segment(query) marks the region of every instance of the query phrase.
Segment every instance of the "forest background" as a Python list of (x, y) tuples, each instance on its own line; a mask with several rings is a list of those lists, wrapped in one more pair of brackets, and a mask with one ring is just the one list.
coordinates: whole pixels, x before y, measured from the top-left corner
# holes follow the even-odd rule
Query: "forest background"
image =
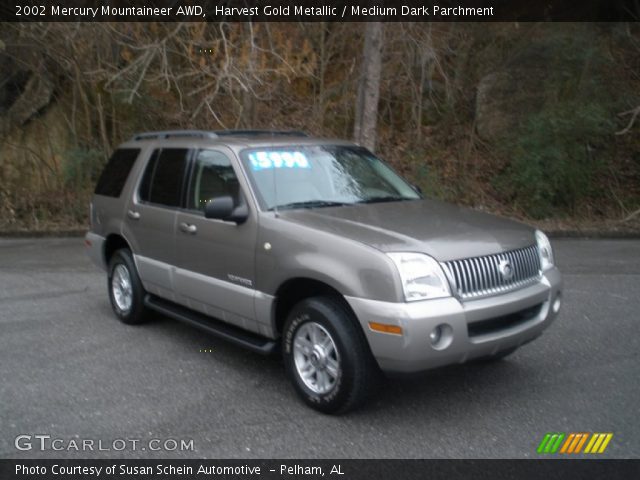
[(355, 139), (368, 146), (430, 196), (531, 222), (550, 230), (640, 232), (640, 23), (304, 23), (0, 23), (0, 232), (86, 229), (89, 200), (99, 173), (115, 147), (138, 131), (169, 129), (296, 129), (320, 136)]

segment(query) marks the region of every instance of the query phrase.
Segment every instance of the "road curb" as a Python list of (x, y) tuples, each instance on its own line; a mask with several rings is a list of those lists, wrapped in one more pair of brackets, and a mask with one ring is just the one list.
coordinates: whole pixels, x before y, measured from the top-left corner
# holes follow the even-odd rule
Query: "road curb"
[(581, 231), (577, 230), (557, 231), (551, 231), (545, 230), (544, 232), (551, 238), (565, 238), (588, 239), (640, 239), (640, 232), (626, 231)]
[(89, 229), (72, 229), (70, 230), (41, 230), (29, 231), (25, 230), (11, 231), (0, 231), (0, 238), (38, 238), (61, 237), (83, 237)]

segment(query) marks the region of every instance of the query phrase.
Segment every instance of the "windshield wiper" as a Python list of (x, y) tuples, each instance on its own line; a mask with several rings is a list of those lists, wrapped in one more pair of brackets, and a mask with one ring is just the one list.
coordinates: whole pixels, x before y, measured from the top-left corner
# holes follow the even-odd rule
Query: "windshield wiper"
[(404, 201), (412, 200), (414, 199), (399, 196), (395, 196), (389, 195), (391, 196), (380, 196), (372, 197), (360, 200), (355, 203), (364, 203), (362, 204), (371, 203), (381, 203), (385, 202)]
[(279, 205), (269, 208), (269, 211), (284, 209), (309, 208), (330, 207), (337, 206), (341, 206), (348, 205), (348, 203), (334, 201), (316, 200), (305, 201), (293, 202), (285, 204)]

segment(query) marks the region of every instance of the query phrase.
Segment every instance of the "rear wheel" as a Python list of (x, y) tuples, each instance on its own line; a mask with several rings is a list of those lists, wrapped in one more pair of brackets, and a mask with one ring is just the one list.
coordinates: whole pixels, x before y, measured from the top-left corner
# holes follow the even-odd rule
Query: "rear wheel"
[(115, 252), (111, 258), (109, 264), (108, 284), (109, 296), (112, 308), (117, 317), (124, 323), (129, 324), (138, 324), (144, 322), (148, 313), (144, 303), (145, 291), (139, 278), (131, 252), (127, 249), (120, 249)]
[(312, 408), (327, 413), (341, 413), (358, 407), (373, 393), (379, 374), (378, 366), (372, 356), (365, 337), (352, 313), (338, 300), (327, 297), (313, 297), (300, 302), (291, 310), (284, 328), (283, 337), (283, 354), (286, 371), (297, 393)]

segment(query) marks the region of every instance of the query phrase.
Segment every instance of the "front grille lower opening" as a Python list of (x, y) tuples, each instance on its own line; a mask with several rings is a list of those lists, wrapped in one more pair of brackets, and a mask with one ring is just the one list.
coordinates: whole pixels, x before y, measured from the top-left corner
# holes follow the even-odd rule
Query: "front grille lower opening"
[(542, 307), (542, 303), (507, 315), (471, 323), (468, 324), (468, 332), (470, 337), (475, 337), (496, 332), (521, 325), (532, 319), (538, 315)]

